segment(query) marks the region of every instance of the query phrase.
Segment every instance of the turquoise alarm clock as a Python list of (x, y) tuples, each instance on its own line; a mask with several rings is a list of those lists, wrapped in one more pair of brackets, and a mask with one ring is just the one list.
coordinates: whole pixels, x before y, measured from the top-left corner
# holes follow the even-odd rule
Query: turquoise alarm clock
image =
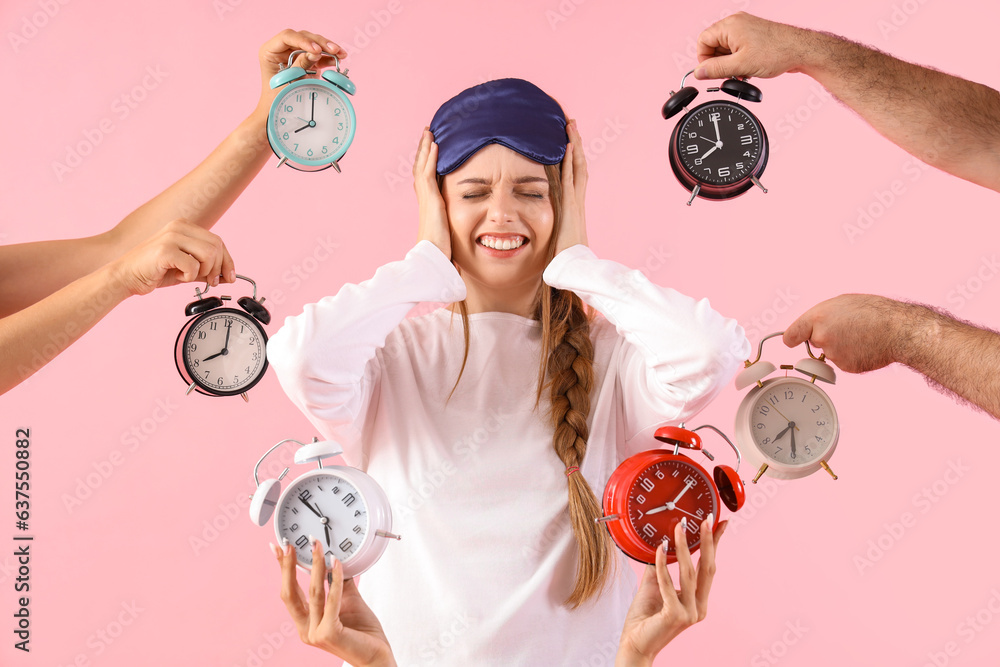
[(295, 58), (306, 51), (297, 49), (289, 56), (288, 63), (269, 80), (271, 89), (283, 88), (273, 101), (268, 114), (267, 135), (272, 150), (280, 160), (278, 166), (285, 164), (300, 171), (319, 171), (332, 167), (341, 172), (338, 162), (352, 144), (356, 127), (356, 115), (348, 95), (355, 94), (356, 86), (347, 76), (347, 70), (340, 72), (338, 58), (326, 52), (322, 55), (335, 58), (335, 69), (324, 70), (318, 78), (306, 76), (317, 72), (292, 65)]

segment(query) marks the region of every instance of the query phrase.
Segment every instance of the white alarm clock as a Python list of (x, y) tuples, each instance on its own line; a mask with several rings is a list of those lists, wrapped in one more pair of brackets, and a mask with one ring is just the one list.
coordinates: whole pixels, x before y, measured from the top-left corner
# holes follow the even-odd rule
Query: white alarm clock
[[(287, 438), (272, 446), (258, 462), (254, 469), (254, 478), (258, 488), (251, 497), (250, 518), (257, 526), (264, 526), (273, 514), (275, 534), (279, 544), (290, 543), (295, 546), (298, 566), (307, 570), (312, 566), (312, 546), (308, 537), (314, 536), (322, 545), (327, 566), (332, 568), (333, 556), (343, 563), (345, 579), (358, 576), (372, 566), (383, 555), (388, 539), (401, 539), (392, 532), (392, 513), (386, 494), (369, 475), (353, 467), (336, 465), (324, 466), (321, 460), (342, 454), (342, 449), (337, 442), (315, 440), (307, 444)], [(318, 467), (299, 476), (282, 493), (279, 482), (290, 470), (285, 469), (277, 479), (258, 480), (258, 469), (265, 458), (278, 447), (289, 442), (300, 445), (293, 458), (296, 464), (318, 463)]]
[(753, 386), (736, 411), (735, 437), (748, 461), (758, 469), (754, 483), (765, 473), (780, 480), (804, 477), (823, 468), (837, 480), (828, 462), (834, 453), (839, 438), (840, 428), (837, 412), (831, 399), (814, 381), (819, 380), (832, 384), (836, 381), (835, 371), (825, 360), (825, 354), (815, 358), (807, 341), (806, 346), (809, 357), (791, 365), (780, 365), (781, 370), (795, 370), (807, 376), (808, 380), (787, 375), (764, 380), (777, 369), (771, 362), (760, 361), (764, 340), (784, 334), (778, 331), (765, 337), (759, 343), (757, 358), (753, 361), (746, 360), (745, 369), (738, 374), (735, 383), (738, 391)]
[(336, 69), (323, 71), (319, 78), (306, 78), (306, 74), (315, 74), (315, 71), (291, 65), (295, 58), (307, 51), (297, 50), (290, 54), (287, 65), (271, 78), (270, 87), (274, 89), (284, 86), (273, 101), (268, 114), (267, 135), (272, 150), (280, 159), (278, 166), (285, 164), (300, 171), (318, 171), (332, 167), (340, 172), (339, 162), (353, 142), (356, 126), (355, 110), (348, 96), (356, 93), (356, 86), (347, 76), (347, 69), (341, 73), (337, 56), (323, 52), (324, 56), (334, 57)]

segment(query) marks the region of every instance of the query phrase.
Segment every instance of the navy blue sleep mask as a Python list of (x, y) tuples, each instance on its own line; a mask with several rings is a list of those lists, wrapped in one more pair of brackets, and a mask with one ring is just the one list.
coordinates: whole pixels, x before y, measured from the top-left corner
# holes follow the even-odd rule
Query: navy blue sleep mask
[(430, 128), (438, 147), (437, 172), (441, 176), (455, 170), (477, 151), (491, 143), (498, 143), (542, 164), (559, 164), (564, 157), (568, 140), (565, 115), (558, 103), (534, 84), (520, 79), (508, 78), (486, 82), (465, 90), (443, 104), (434, 115)]

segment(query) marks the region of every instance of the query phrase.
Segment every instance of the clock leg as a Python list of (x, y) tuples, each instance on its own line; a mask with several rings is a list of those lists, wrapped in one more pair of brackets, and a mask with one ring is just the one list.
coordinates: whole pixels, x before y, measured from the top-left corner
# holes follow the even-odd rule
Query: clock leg
[(277, 165), (278, 169), (279, 168), (287, 162), (287, 157), (282, 157)]
[(401, 536), (385, 531), (380, 530), (376, 530), (376, 535), (384, 538), (388, 538), (397, 540), (401, 540)]
[(339, 166), (338, 161), (334, 161), (333, 163), (332, 161), (332, 165), (337, 172), (341, 174), (341, 170)]
[(821, 461), (821, 465), (831, 476), (834, 480), (838, 480), (838, 476), (834, 474), (834, 473), (826, 461)]
[(241, 395), (245, 402), (249, 403), (249, 398), (247, 393), (246, 392), (242, 392)]
[(757, 178), (756, 176), (751, 176), (751, 181), (758, 187), (764, 191), (765, 195), (768, 191), (761, 183)]
[(756, 484), (760, 478), (768, 468), (768, 464), (764, 463), (760, 468), (755, 477), (753, 478), (752, 483)]
[(700, 192), (701, 187), (700, 184), (695, 186), (695, 187), (692, 191), (691, 196), (687, 202), (687, 205), (690, 206), (695, 198)]
[(185, 395), (186, 395), (190, 394), (193, 389), (194, 391), (195, 386), (196, 386), (194, 382), (192, 382), (189, 386), (185, 393)]

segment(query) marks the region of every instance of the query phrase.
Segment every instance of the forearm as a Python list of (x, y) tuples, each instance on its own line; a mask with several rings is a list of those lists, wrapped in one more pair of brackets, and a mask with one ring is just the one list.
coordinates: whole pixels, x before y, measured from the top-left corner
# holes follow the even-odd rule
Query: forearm
[(964, 179), (1000, 192), (1000, 93), (989, 87), (935, 70), (900, 60), (890, 55), (831, 34), (793, 28), (801, 65), (795, 69), (811, 76), (845, 104), (854, 110), (878, 132), (924, 162)]
[(266, 137), (266, 109), (259, 107), (246, 119), (199, 165), (161, 193), (128, 215), (110, 233), (119, 254), (123, 253), (147, 238), (170, 220), (182, 218), (205, 229), (210, 229), (233, 203), (259, 172), (271, 154)]
[(619, 647), (615, 660), (614, 667), (652, 667), (654, 660), (636, 654), (628, 650), (624, 647)]
[(895, 360), (924, 374), (930, 383), (939, 386), (986, 411), (994, 417), (1000, 419), (1000, 334), (959, 321), (922, 305), (914, 304), (900, 304), (893, 356)]
[(121, 280), (116, 279), (113, 269), (108, 265), (75, 281), (44, 299), (14, 314), (0, 320), (0, 394), (4, 393), (29, 377), (76, 341), (129, 295)]

